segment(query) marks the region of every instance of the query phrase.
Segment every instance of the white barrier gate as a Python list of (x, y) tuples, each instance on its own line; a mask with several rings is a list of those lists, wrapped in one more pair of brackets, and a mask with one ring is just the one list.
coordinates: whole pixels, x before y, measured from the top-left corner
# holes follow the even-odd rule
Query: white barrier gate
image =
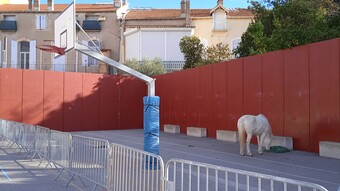
[(84, 178), (96, 184), (93, 190), (99, 185), (105, 188), (107, 184), (106, 183), (108, 153), (110, 145), (108, 141), (106, 140), (91, 138), (80, 136), (72, 136), (72, 150), (71, 155), (70, 166), (69, 171), (73, 174), (67, 185), (68, 185), (75, 175), (77, 175), (81, 178)]
[(109, 178), (108, 183), (108, 189), (115, 191), (136, 191), (134, 190), (143, 191), (164, 191), (164, 164), (162, 158), (158, 155), (140, 150), (117, 144), (111, 144), (109, 156), (108, 175)]
[(62, 167), (60, 173), (57, 178), (57, 180), (59, 176), (63, 171), (64, 170), (69, 170), (70, 166), (70, 159), (72, 143), (72, 138), (71, 134), (53, 130), (51, 130), (50, 133), (50, 147), (49, 152), (50, 150), (49, 157), (49, 163), (52, 163), (58, 167)]
[(237, 190), (235, 191), (244, 190), (248, 191), (250, 190), (254, 190), (263, 191), (261, 190), (280, 191), (328, 191), (323, 187), (316, 184), (279, 177), (253, 172), (234, 169), (208, 164), (178, 159), (170, 159), (166, 165), (166, 191), (185, 190), (192, 191), (209, 191), (232, 190)]

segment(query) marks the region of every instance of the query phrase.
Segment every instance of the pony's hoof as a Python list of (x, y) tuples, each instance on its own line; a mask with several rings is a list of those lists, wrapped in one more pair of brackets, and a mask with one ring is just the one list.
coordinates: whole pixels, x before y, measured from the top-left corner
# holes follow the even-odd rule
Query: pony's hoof
[(249, 157), (253, 156), (252, 153), (248, 153), (248, 156), (251, 156)]
[(259, 155), (262, 155), (264, 153), (262, 152), (258, 152)]
[(244, 153), (240, 153), (241, 156), (244, 156)]

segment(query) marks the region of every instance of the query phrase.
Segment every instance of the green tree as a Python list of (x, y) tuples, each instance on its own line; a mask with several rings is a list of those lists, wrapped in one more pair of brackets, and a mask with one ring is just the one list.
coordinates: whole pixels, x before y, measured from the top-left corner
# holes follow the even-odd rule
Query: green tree
[(148, 59), (144, 58), (141, 62), (136, 60), (136, 59), (127, 60), (125, 64), (127, 66), (137, 71), (141, 72), (141, 73), (149, 76), (153, 76), (166, 73), (166, 71), (163, 64), (161, 59), (160, 58)]
[(249, 26), (246, 32), (241, 36), (242, 40), (239, 46), (234, 53), (241, 57), (258, 54), (271, 51), (284, 49), (319, 41), (340, 37), (340, 12), (340, 5), (336, 1), (330, 0), (263, 0), (261, 1), (252, 1), (251, 4), (252, 4), (251, 8), (255, 16), (254, 21)]
[(185, 64), (183, 68), (183, 69), (194, 68), (196, 64), (201, 62), (202, 58), (201, 56), (203, 49), (203, 45), (198, 37), (194, 36), (186, 36), (181, 39), (179, 44), (181, 52), (184, 54)]
[(232, 54), (229, 48), (228, 44), (224, 44), (220, 42), (220, 43), (206, 47), (204, 49), (202, 53), (202, 61), (200, 65), (203, 65), (217, 63), (223, 61), (229, 60), (232, 58)]

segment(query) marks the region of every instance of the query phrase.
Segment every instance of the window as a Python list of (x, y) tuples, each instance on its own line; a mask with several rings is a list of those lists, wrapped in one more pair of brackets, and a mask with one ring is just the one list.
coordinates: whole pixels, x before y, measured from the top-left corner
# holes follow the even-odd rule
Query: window
[(11, 44), (11, 50), (10, 48), (11, 54), (11, 67), (17, 68), (28, 69), (35, 69), (36, 67), (36, 42), (35, 40), (29, 41), (22, 41), (18, 42), (12, 39)]
[(86, 15), (85, 17), (85, 21), (86, 20), (98, 21), (99, 15)]
[(39, 30), (46, 30), (46, 15), (36, 15), (36, 29)]
[(4, 15), (4, 20), (7, 21), (16, 21), (16, 16), (14, 15)]
[(24, 69), (29, 69), (29, 63), (30, 57), (29, 59), (30, 53), (30, 42), (26, 41), (23, 41), (19, 43), (19, 68)]
[(213, 24), (214, 30), (226, 30), (226, 14), (223, 10), (223, 12), (215, 12), (213, 15), (213, 22), (214, 22)]

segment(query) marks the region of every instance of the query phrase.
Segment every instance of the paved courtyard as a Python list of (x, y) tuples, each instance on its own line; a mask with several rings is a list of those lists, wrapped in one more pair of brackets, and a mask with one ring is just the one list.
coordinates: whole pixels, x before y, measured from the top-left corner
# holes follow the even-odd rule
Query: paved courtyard
[[(172, 158), (178, 158), (213, 164), (237, 169), (246, 170), (299, 180), (316, 183), (326, 187), (329, 191), (338, 190), (340, 183), (340, 160), (322, 157), (315, 153), (311, 153), (299, 151), (292, 151), (288, 153), (265, 153), (261, 155), (256, 154), (256, 145), (252, 145), (253, 157), (239, 156), (239, 146), (235, 143), (229, 143), (209, 138), (203, 138), (189, 137), (183, 134), (169, 134), (160, 132), (160, 154), (165, 163)], [(11, 148), (6, 142), (0, 143), (0, 191), (23, 191), (27, 190), (31, 191), (48, 190), (92, 190), (93, 186), (91, 183), (85, 181), (86, 186), (85, 188), (76, 176), (68, 187), (65, 187), (70, 177), (65, 171), (60, 178), (55, 182), (58, 171), (52, 167), (44, 168), (48, 162), (44, 161), (38, 168), (39, 160), (35, 159), (31, 162), (30, 158), (25, 158), (25, 153), (18, 153), (18, 149)], [(105, 139), (111, 142), (121, 144), (139, 149), (143, 149), (143, 129), (136, 130), (95, 131), (79, 132), (73, 132), (72, 134)], [(97, 190), (102, 190), (102, 188), (97, 188)]]

